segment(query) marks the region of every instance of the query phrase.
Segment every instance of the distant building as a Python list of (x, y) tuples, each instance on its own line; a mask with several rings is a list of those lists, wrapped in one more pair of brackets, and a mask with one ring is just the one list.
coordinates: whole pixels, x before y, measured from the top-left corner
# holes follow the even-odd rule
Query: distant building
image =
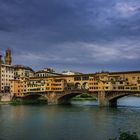
[(56, 71), (52, 68), (44, 68), (43, 70), (51, 73), (55, 72)]
[(34, 76), (34, 72), (30, 67), (26, 67), (22, 65), (14, 65), (16, 66), (11, 65), (12, 61), (11, 50), (9, 49), (8, 48), (5, 52), (4, 60), (3, 61), (1, 54), (0, 57), (0, 93), (9, 93), (10, 91), (11, 81), (15, 79), (19, 79), (21, 77), (32, 77)]
[(45, 69), (40, 70), (35, 73), (35, 77), (44, 77), (55, 76), (59, 76), (63, 74), (57, 73), (51, 68), (43, 68)]
[(33, 69), (32, 68), (21, 65), (15, 65), (13, 66), (14, 68), (14, 75), (15, 79), (18, 79), (20, 77), (33, 77), (35, 73)]
[(84, 73), (82, 73), (73, 71), (67, 70), (69, 71), (63, 71), (62, 74), (65, 75), (80, 75)]
[(12, 60), (11, 54), (11, 50), (9, 49), (7, 49), (5, 53), (4, 61), (2, 60), (2, 56), (0, 56), (0, 92), (7, 93), (5, 92), (10, 92), (10, 80), (13, 80), (14, 78), (14, 68), (11, 64)]
[(5, 64), (7, 65), (11, 65), (12, 61), (11, 52), (12, 51), (8, 48), (5, 53)]

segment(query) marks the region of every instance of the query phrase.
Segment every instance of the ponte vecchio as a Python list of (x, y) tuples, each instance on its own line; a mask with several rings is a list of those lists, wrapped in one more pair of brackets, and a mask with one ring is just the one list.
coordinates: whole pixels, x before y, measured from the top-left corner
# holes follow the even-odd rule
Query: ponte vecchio
[(46, 76), (48, 77), (19, 77), (18, 79), (12, 80), (11, 81), (11, 88), (10, 86), (11, 91), (10, 91), (13, 98), (17, 98), (38, 97), (42, 97), (46, 99), (49, 105), (50, 104), (62, 104), (69, 103), (71, 98), (72, 98), (83, 93), (87, 93), (97, 98), (100, 106), (117, 106), (117, 100), (122, 97), (130, 95), (139, 94), (140, 94), (140, 71), (126, 71), (122, 72), (104, 72), (88, 74), (68, 75)]

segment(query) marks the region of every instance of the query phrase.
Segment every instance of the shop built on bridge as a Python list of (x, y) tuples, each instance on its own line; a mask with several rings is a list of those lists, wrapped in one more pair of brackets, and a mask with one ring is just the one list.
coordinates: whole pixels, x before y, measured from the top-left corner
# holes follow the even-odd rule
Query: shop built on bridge
[(89, 74), (69, 75), (52, 76), (48, 77), (20, 77), (17, 79), (11, 80), (10, 92), (12, 97), (17, 98), (35, 97), (36, 96), (41, 97), (39, 96), (45, 97), (49, 104), (62, 104), (67, 103), (75, 96), (79, 95), (83, 93), (87, 93), (95, 97), (97, 97), (100, 106), (117, 106), (117, 100), (122, 97), (130, 95), (139, 94), (140, 92), (140, 71), (127, 71), (125, 72), (105, 72)]

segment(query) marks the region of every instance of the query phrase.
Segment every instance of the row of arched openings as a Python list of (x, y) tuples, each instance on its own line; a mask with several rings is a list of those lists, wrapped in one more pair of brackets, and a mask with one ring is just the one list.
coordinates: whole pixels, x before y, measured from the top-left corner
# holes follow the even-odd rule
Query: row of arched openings
[(75, 85), (75, 89), (88, 89), (89, 87), (87, 82), (86, 82), (81, 85), (80, 83), (76, 83)]

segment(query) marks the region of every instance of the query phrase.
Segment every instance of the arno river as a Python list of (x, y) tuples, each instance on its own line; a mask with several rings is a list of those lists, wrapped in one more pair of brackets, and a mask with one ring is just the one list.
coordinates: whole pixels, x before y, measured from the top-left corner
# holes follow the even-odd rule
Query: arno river
[(119, 108), (101, 108), (96, 105), (97, 103), (87, 101), (85, 102), (75, 102), (71, 105), (63, 106), (57, 105), (53, 106), (49, 106), (45, 105), (41, 106), (17, 105), (19, 106), (5, 105), (0, 105), (0, 140), (107, 140), (111, 137), (117, 135), (119, 128), (126, 130), (135, 131), (140, 135), (140, 98), (132, 97), (128, 98), (126, 97), (119, 100)]

